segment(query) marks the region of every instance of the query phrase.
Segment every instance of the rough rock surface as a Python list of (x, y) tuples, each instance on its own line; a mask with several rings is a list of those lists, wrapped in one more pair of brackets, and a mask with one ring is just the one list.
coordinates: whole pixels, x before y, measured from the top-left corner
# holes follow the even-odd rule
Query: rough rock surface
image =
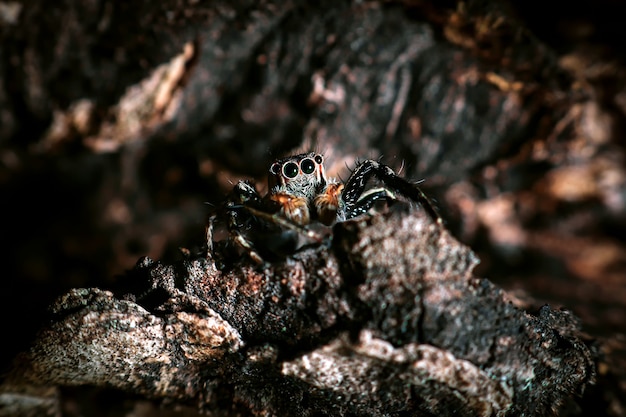
[(228, 411), (235, 404), (258, 415), (362, 415), (381, 416), (393, 413), (448, 416), (545, 415), (576, 399), (595, 380), (595, 354), (580, 332), (578, 321), (569, 313), (545, 306), (534, 316), (514, 306), (503, 291), (471, 273), (478, 260), (471, 251), (421, 212), (397, 204), (389, 213), (363, 217), (337, 225), (330, 242), (305, 249), (280, 262), (259, 266), (249, 261), (221, 270), (216, 267), (212, 253), (171, 265), (144, 259), (123, 280), (145, 288), (135, 293), (117, 294), (97, 289), (72, 290), (53, 305), (54, 319), (41, 333), (16, 374), (28, 382), (40, 384), (107, 386), (150, 397), (194, 404), (202, 409)]

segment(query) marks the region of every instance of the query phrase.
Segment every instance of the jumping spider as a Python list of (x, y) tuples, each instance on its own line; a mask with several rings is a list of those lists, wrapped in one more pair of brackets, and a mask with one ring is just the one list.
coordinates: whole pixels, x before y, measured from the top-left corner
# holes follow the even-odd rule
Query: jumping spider
[[(226, 206), (229, 233), (232, 241), (245, 250), (254, 261), (262, 263), (263, 259), (258, 250), (276, 254), (295, 247), (293, 235), (299, 235), (314, 241), (322, 241), (321, 236), (310, 227), (316, 222), (327, 226), (353, 218), (369, 211), (375, 203), (382, 200), (391, 201), (397, 200), (397, 195), (418, 203), (439, 226), (442, 220), (425, 194), (414, 184), (397, 175), (390, 167), (373, 160), (360, 161), (345, 183), (326, 177), (323, 154), (309, 152), (276, 160), (269, 169), (269, 193), (262, 197), (251, 182), (239, 181), (233, 189), (232, 197)], [(375, 178), (383, 185), (366, 190), (368, 182)], [(257, 242), (263, 242), (263, 246), (258, 246)]]

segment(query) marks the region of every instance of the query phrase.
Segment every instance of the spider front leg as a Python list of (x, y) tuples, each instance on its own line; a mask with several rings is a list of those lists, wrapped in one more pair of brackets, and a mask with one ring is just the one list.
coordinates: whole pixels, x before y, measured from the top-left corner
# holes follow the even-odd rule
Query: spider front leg
[[(347, 219), (355, 217), (368, 211), (376, 201), (384, 199), (396, 199), (395, 192), (421, 205), (426, 212), (438, 225), (443, 226), (443, 221), (426, 195), (421, 190), (418, 186), (397, 175), (390, 167), (373, 160), (365, 160), (357, 166), (346, 183), (342, 194), (343, 206), (343, 216)], [(383, 183), (384, 187), (377, 188), (364, 192), (366, 184), (373, 176)]]
[(261, 206), (261, 198), (254, 186), (248, 182), (244, 181), (239, 181), (233, 190), (233, 199), (227, 203), (228, 222), (227, 224), (230, 235), (230, 239), (238, 246), (245, 251), (252, 260), (259, 264), (263, 264), (263, 259), (254, 248), (254, 245), (246, 237), (242, 231), (250, 226), (251, 218), (250, 218), (248, 206)]
[[(262, 257), (254, 247), (255, 243), (246, 236), (247, 232), (257, 232), (257, 237), (262, 236), (266, 239), (270, 239), (276, 235), (280, 235), (280, 230), (291, 230), (313, 241), (322, 242), (323, 238), (312, 230), (308, 229), (305, 225), (309, 220), (308, 208), (305, 200), (303, 205), (299, 198), (280, 193), (276, 194), (271, 194), (265, 198), (261, 198), (254, 186), (247, 181), (240, 181), (233, 189), (233, 199), (227, 204), (228, 216), (228, 226), (232, 241), (248, 253), (251, 259), (260, 264), (264, 262)], [(271, 247), (272, 241), (264, 241), (264, 248)]]

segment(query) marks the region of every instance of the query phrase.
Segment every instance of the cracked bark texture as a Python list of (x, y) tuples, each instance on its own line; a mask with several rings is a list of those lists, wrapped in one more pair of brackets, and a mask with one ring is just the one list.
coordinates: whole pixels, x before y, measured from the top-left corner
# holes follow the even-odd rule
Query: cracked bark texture
[[(401, 407), (427, 414), (445, 414), (455, 407), (474, 414), (515, 413), (523, 397), (540, 411), (559, 406), (559, 415), (626, 415), (626, 285), (624, 123), (626, 113), (624, 55), (623, 4), (566, 2), (555, 16), (539, 2), (303, 2), (224, 2), (180, 1), (116, 3), (106, 0), (68, 1), (54, 5), (37, 1), (0, 1), (0, 192), (4, 202), (0, 225), (3, 251), (0, 314), (3, 339), (2, 369), (8, 371), (18, 351), (45, 357), (42, 339), (55, 334), (50, 328), (67, 322), (84, 331), (62, 337), (68, 352), (105, 335), (104, 355), (142, 365), (128, 371), (117, 361), (102, 363), (113, 375), (92, 387), (68, 382), (78, 362), (66, 362), (61, 385), (2, 385), (3, 413), (13, 416), (20, 404), (29, 403), (31, 414), (196, 415), (195, 404), (210, 404), (208, 413), (235, 415), (261, 414), (270, 407), (283, 414), (281, 395), (289, 391), (296, 413), (371, 413), (371, 404), (387, 404), (392, 415)], [(278, 155), (313, 149), (324, 152), (330, 174), (345, 177), (357, 158), (378, 158), (420, 184), (435, 201), (450, 231), (481, 258), (475, 273), (496, 283), (457, 277), (411, 260), (394, 266), (377, 257), (365, 235), (370, 232), (394, 251), (393, 239), (374, 235), (415, 215), (393, 214), (370, 227), (354, 221), (337, 227), (331, 247), (310, 248), (265, 271), (224, 264), (210, 276), (224, 279), (207, 288), (192, 282), (210, 262), (198, 260), (210, 205), (219, 205), (238, 178), (252, 178), (263, 189), (268, 165)], [(434, 290), (435, 271), (468, 305), (456, 308), (453, 293)], [(516, 306), (502, 307), (494, 324), (479, 320), (507, 296)], [(409, 270), (418, 268), (422, 282), (414, 287), (397, 286)], [(150, 393), (153, 367), (173, 382)], [(440, 253), (441, 244), (421, 242), (417, 257)], [(525, 369), (539, 369), (553, 391), (532, 384), (539, 379)], [(590, 374), (586, 345), (597, 370), (595, 385), (588, 385)], [(555, 384), (559, 372), (570, 372), (578, 377)], [(111, 348), (132, 334), (127, 351)], [(159, 360), (187, 365), (167, 370)], [(187, 260), (181, 261), (178, 246), (189, 247)], [(372, 396), (358, 397), (356, 387), (363, 387)], [(492, 380), (498, 369), (510, 380)], [(566, 350), (580, 360), (563, 361)], [(533, 337), (547, 342), (536, 351)], [(205, 386), (183, 385), (186, 377)], [(53, 303), (52, 324), (45, 308)], [(332, 390), (341, 376), (343, 391)], [(489, 329), (502, 331), (502, 337), (490, 336)], [(445, 391), (449, 403), (435, 401)], [(120, 389), (128, 377), (134, 386)], [(148, 257), (127, 274), (144, 254)]]
[(594, 353), (587, 345), (572, 314), (543, 307), (535, 316), (516, 308), (498, 287), (471, 274), (477, 260), (474, 254), (421, 213), (400, 207), (385, 215), (367, 217), (337, 225), (332, 243), (303, 250), (285, 261), (261, 267), (245, 264), (221, 272), (210, 257), (192, 258), (170, 266), (144, 258), (124, 280), (138, 280), (147, 287), (138, 294), (117, 295), (98, 289), (73, 290), (54, 303), (52, 324), (42, 331), (16, 373), (20, 380), (40, 384), (109, 386), (146, 396), (195, 404), (208, 412), (228, 412), (235, 405), (261, 415), (473, 415), (478, 416), (545, 415), (582, 394), (595, 377)]

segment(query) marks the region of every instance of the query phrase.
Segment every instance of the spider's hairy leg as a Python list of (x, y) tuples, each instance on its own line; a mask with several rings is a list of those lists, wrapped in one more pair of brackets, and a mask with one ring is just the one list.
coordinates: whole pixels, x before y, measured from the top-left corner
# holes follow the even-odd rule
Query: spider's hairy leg
[(259, 205), (261, 202), (261, 198), (254, 186), (250, 183), (246, 181), (239, 181), (235, 186), (233, 190), (233, 199), (227, 203), (228, 217), (228, 228), (231, 240), (246, 252), (253, 261), (259, 264), (263, 264), (263, 259), (256, 251), (253, 245), (244, 235), (241, 231), (245, 226), (247, 215), (241, 210), (247, 210), (247, 205)]
[(236, 231), (231, 233), (231, 239), (240, 247), (245, 250), (249, 257), (255, 262), (260, 265), (264, 263), (263, 259), (256, 251), (253, 246), (251, 242), (247, 239), (240, 233), (240, 232)]
[(246, 206), (246, 210), (256, 217), (263, 219), (271, 223), (273, 223), (286, 229), (292, 230), (314, 241), (319, 243), (323, 241), (323, 237), (314, 231), (309, 229), (305, 226), (300, 225), (282, 216), (280, 212), (274, 213), (270, 213), (251, 207)]
[(228, 204), (228, 226), (232, 240), (249, 254), (252, 259), (259, 263), (263, 263), (262, 257), (254, 249), (253, 243), (249, 241), (241, 231), (246, 226), (246, 222), (252, 217), (297, 233), (311, 240), (319, 243), (323, 241), (323, 237), (312, 230), (308, 229), (305, 225), (299, 224), (287, 217), (281, 212), (286, 210), (285, 203), (291, 209), (297, 209), (307, 210), (301, 215), (305, 215), (308, 223), (308, 207), (301, 208), (302, 201), (292, 196), (273, 199), (271, 195), (267, 198), (262, 198), (254, 186), (246, 181), (241, 181), (234, 187), (232, 200)]
[(261, 204), (261, 197), (256, 189), (252, 183), (248, 181), (239, 181), (233, 188), (233, 201), (229, 202), (229, 206), (233, 206), (237, 204), (243, 205), (248, 204)]
[[(443, 221), (435, 209), (430, 200), (421, 190), (418, 186), (397, 175), (390, 167), (373, 160), (366, 160), (359, 163), (345, 184), (345, 190), (342, 197), (344, 202), (345, 217), (349, 219), (365, 212), (373, 205), (375, 201), (385, 198), (395, 198), (393, 191), (415, 202), (419, 203), (426, 212), (439, 226), (443, 226)], [(384, 187), (375, 189), (368, 193), (363, 193), (367, 182), (371, 177), (375, 177), (384, 184)]]
[(214, 215), (209, 218), (209, 220), (205, 230), (205, 237), (207, 249), (205, 256), (207, 260), (213, 259), (214, 242), (213, 237), (214, 225), (217, 217), (218, 216)]

